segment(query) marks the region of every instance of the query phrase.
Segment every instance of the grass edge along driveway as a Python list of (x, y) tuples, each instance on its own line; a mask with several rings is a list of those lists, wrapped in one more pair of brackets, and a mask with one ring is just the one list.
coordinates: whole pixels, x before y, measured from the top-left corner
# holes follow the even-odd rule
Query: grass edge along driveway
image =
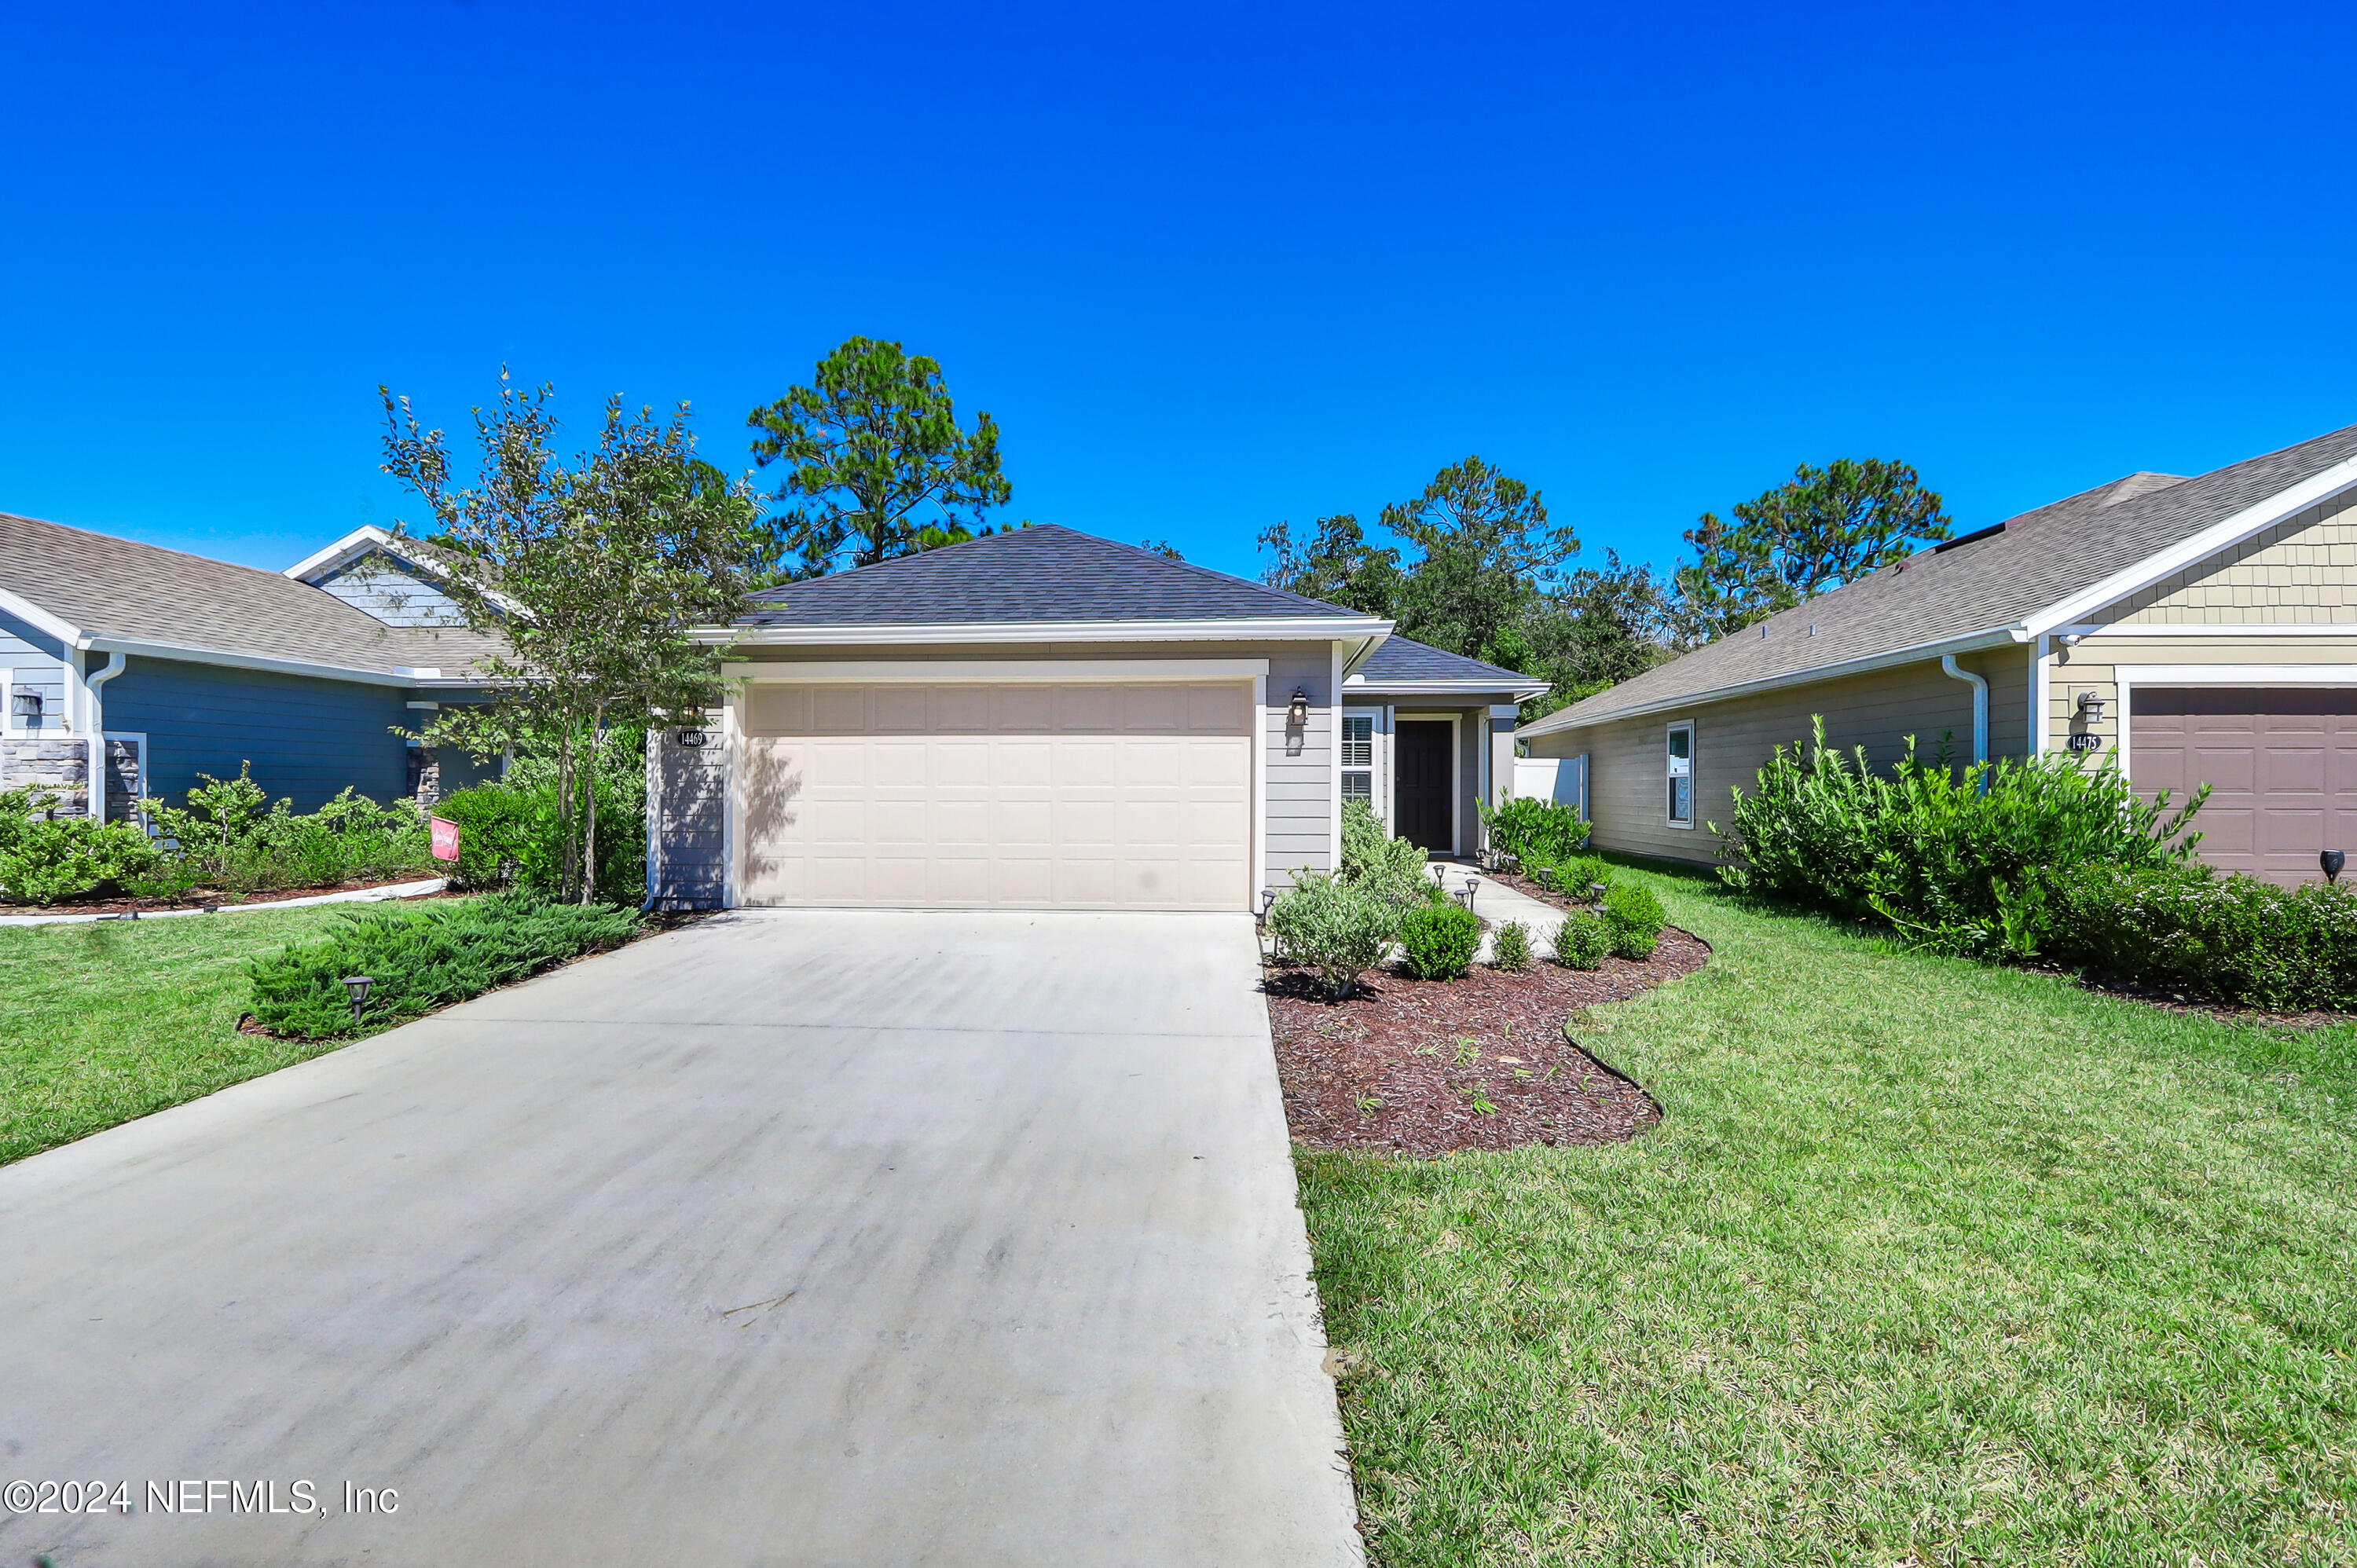
[(307, 1042), (239, 1034), (235, 1022), (250, 1007), (246, 960), (324, 935), (353, 905), (267, 912), (0, 929), (0, 1164), (5, 1164), (334, 1049), (350, 1041)]
[(2357, 1559), (2357, 1220), (2351, 1031), (2294, 1034), (2162, 1011), (2046, 977), (1904, 951), (1812, 918), (1748, 908), (1702, 880), (1634, 872), (1717, 951), (1704, 971), (1577, 1022), (1578, 1036), (1662, 1099), (1668, 1120), (1631, 1144), (1403, 1160), (1297, 1151), (1297, 1159), (1372, 1558), (1386, 1567), (1589, 1560), (1697, 1563), (2346, 1563)]

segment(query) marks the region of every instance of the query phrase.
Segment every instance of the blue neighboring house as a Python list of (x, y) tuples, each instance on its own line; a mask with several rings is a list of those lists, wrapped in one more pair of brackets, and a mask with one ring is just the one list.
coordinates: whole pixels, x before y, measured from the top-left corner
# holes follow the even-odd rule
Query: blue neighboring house
[(468, 630), (444, 593), (430, 550), (382, 529), (363, 527), (283, 573), (262, 571), (25, 517), (0, 513), (0, 789), (37, 784), (59, 795), (61, 811), (87, 811), (92, 772), (104, 779), (103, 811), (111, 821), (136, 817), (145, 798), (181, 800), (201, 774), (233, 778), (244, 761), (267, 793), (308, 812), (347, 787), (380, 801), (406, 794), (428, 802), (485, 773), (462, 755), (436, 755), (403, 739), (395, 728), (420, 728), (438, 705), (481, 698), (477, 661), (500, 646)]

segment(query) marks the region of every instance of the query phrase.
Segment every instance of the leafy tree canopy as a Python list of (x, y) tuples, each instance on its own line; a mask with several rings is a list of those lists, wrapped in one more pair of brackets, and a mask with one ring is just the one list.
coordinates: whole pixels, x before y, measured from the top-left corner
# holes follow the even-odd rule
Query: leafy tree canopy
[(1403, 579), (1399, 549), (1371, 544), (1355, 515), (1345, 513), (1318, 519), (1311, 536), (1297, 542), (1288, 522), (1274, 523), (1258, 536), (1261, 547), (1275, 558), (1262, 579), (1270, 586), (1373, 616), (1395, 619), (1398, 595)]
[(1382, 525), (1423, 552), (1405, 575), (1396, 599), (1399, 629), (1411, 638), (1463, 655), (1493, 662), (1526, 650), (1527, 639), (1509, 635), (1527, 619), (1554, 585), (1560, 568), (1580, 547), (1570, 527), (1551, 525), (1540, 493), (1474, 456), (1442, 469), (1417, 498), (1383, 508)]
[(1674, 575), (1685, 634), (1697, 642), (1721, 637), (1907, 557), (1924, 543), (1945, 540), (1952, 533), (1941, 495), (1925, 489), (1916, 469), (1900, 461), (1840, 459), (1823, 468), (1801, 466), (1791, 481), (1733, 507), (1734, 526), (1707, 512), (1684, 535), (1696, 557)]
[(906, 353), (901, 343), (852, 337), (817, 364), (813, 385), (793, 387), (781, 398), (749, 413), (753, 454), (759, 466), (787, 465), (775, 498), (788, 509), (773, 521), (773, 542), (759, 566), (764, 581), (821, 576), (843, 564), (865, 565), (985, 534), (982, 515), (1011, 499), (1012, 486), (1001, 472), (997, 428), (989, 413), (979, 413), (971, 434), (959, 425), (938, 361)]
[[(594, 884), (597, 736), (612, 725), (648, 724), (707, 703), (719, 680), (719, 650), (690, 640), (692, 628), (726, 622), (741, 611), (747, 585), (741, 569), (759, 513), (749, 488), (694, 456), (685, 404), (663, 420), (609, 399), (597, 444), (568, 463), (557, 457), (551, 387), (519, 392), (502, 370), (497, 403), (474, 412), (476, 461), (470, 481), (457, 475), (444, 430), (424, 428), (408, 402), (380, 387), (386, 420), (384, 470), (407, 484), (431, 509), (446, 590), (470, 628), (502, 639), (511, 653), (479, 661), (490, 702), (444, 707), (425, 738), (485, 757), (511, 747), (554, 755), (565, 833), (563, 881), (587, 902)], [(578, 843), (573, 838), (576, 789), (587, 803)]]

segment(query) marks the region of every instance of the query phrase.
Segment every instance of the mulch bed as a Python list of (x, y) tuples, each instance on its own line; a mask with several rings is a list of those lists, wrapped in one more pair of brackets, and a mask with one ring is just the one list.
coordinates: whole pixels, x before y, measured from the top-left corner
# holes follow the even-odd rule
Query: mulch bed
[(1566, 1020), (1579, 1007), (1629, 997), (1702, 966), (1710, 953), (1706, 942), (1669, 927), (1652, 958), (1641, 963), (1609, 957), (1600, 970), (1583, 972), (1540, 961), (1520, 974), (1478, 966), (1460, 982), (1420, 982), (1393, 971), (1369, 972), (1352, 998), (1329, 1003), (1315, 972), (1273, 962), (1264, 975), (1286, 1115), (1294, 1138), (1315, 1148), (1381, 1151), (1426, 1157), (1465, 1149), (1503, 1149), (1530, 1144), (1592, 1144), (1627, 1140), (1660, 1119), (1660, 1108), (1641, 1087), (1613, 1071), (1565, 1036)]
[(0, 904), (0, 914), (32, 915), (142, 913), (222, 905), (253, 906), (281, 902), (296, 898), (392, 886), (429, 880), (444, 874), (437, 872), (415, 872), (377, 880), (359, 880), (332, 885), (236, 894), (199, 888), (168, 898), (120, 897), (37, 906)]

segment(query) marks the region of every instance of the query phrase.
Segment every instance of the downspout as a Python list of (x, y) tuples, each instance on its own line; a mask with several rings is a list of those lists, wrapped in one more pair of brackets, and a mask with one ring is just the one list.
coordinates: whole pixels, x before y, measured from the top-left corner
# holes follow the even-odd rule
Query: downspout
[[(89, 737), (89, 760), (86, 778), (88, 794), (87, 813), (92, 822), (103, 823), (105, 808), (104, 751), (102, 686), (124, 671), (128, 658), (123, 651), (113, 651), (103, 668), (84, 677), (84, 684), (88, 696)], [(143, 775), (147, 762), (144, 756), (139, 759)]]
[[(1986, 764), (1988, 757), (1988, 686), (1985, 677), (1960, 667), (1954, 654), (1943, 655), (1942, 663), (1944, 672), (1951, 677), (1966, 682), (1973, 688), (1972, 747), (1975, 766)], [(1987, 782), (1986, 773), (1980, 774), (1979, 789), (1986, 790)]]

